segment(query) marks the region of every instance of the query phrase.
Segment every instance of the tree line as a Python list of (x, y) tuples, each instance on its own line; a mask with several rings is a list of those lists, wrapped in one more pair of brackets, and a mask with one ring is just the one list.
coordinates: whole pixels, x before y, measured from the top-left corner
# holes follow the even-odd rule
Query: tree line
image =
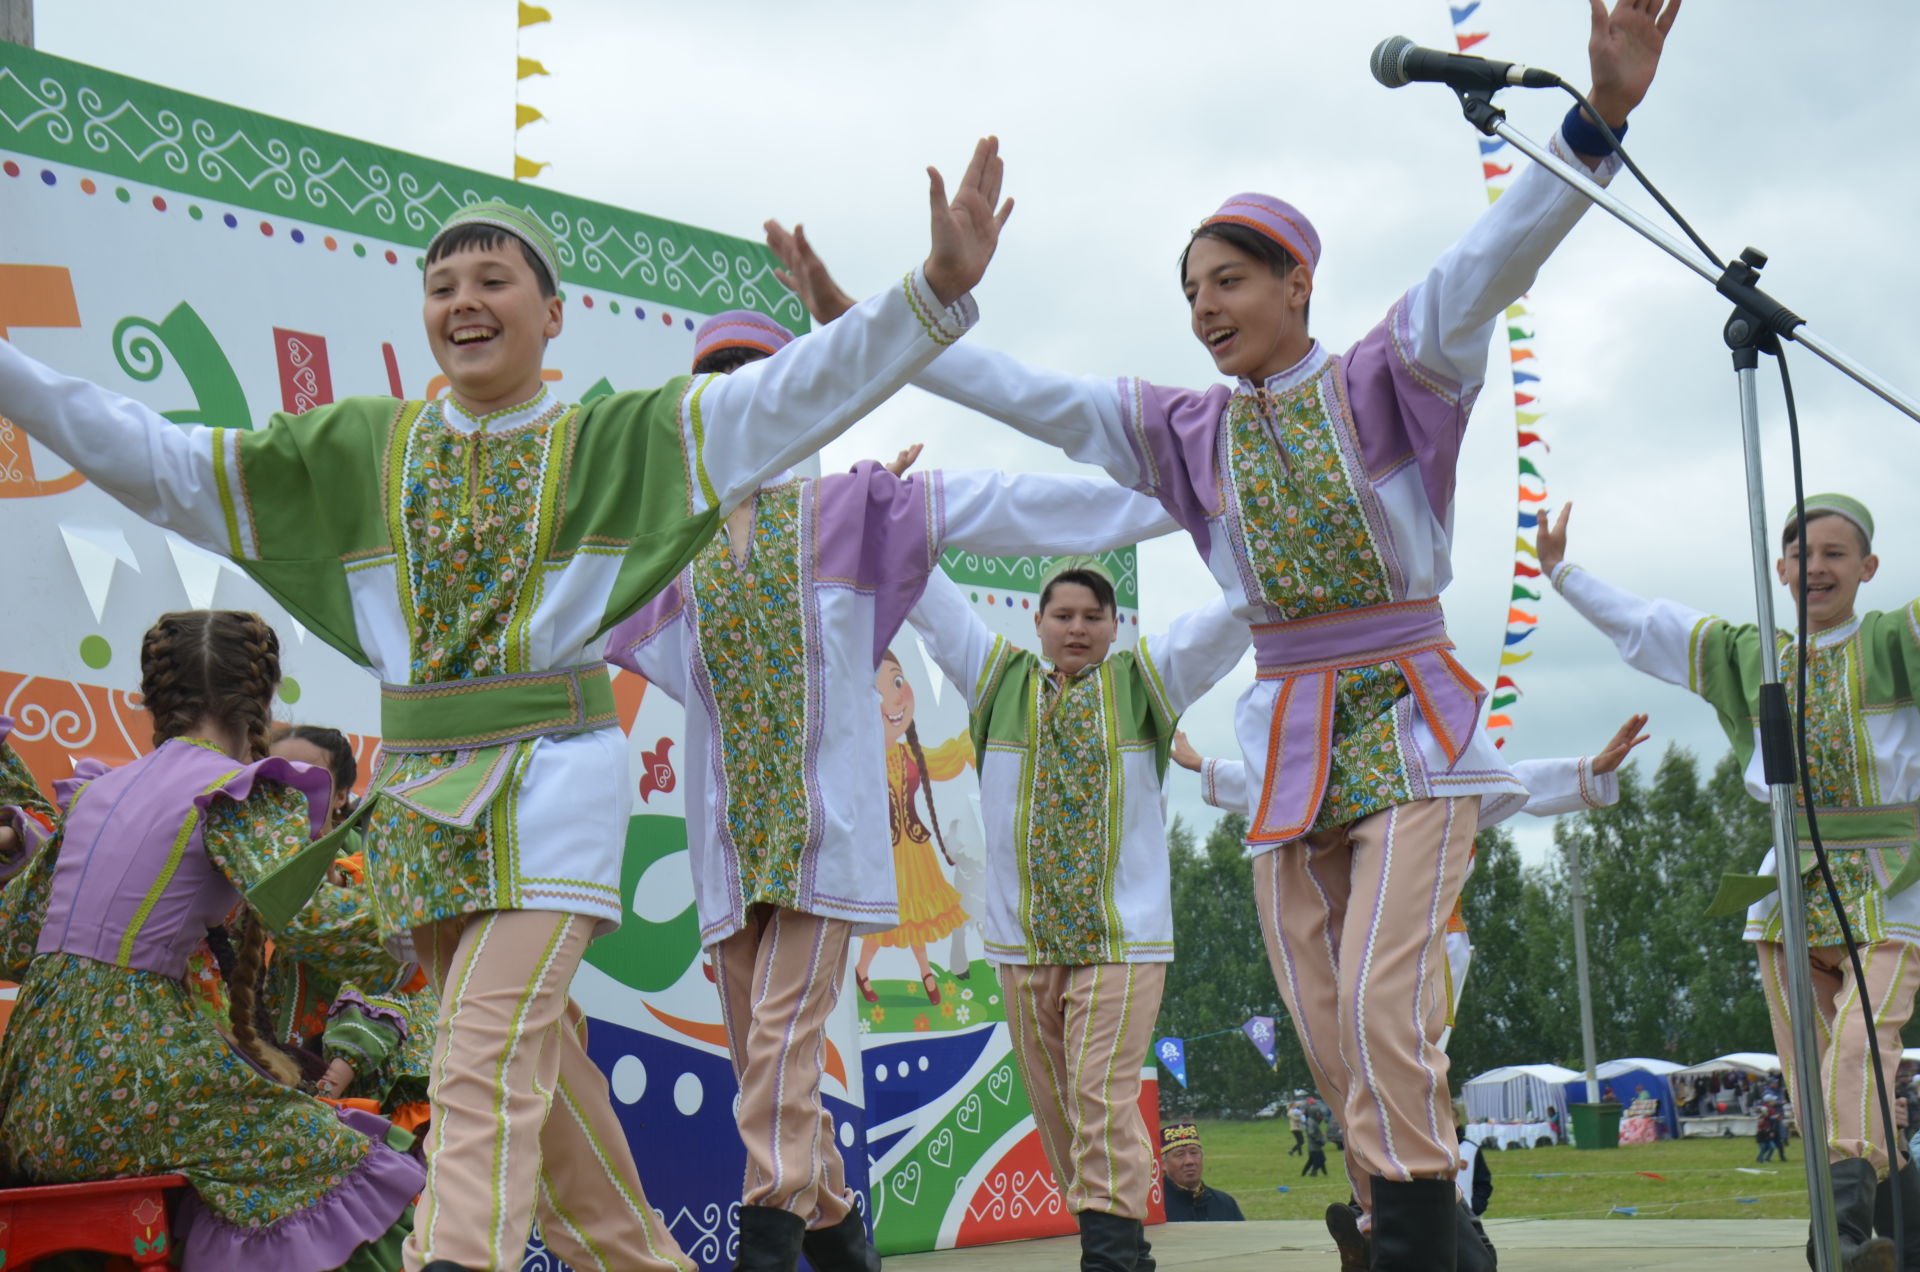
[[(1704, 776), (1693, 753), (1673, 745), (1650, 772), (1637, 762), (1620, 770), (1621, 798), (1615, 806), (1558, 819), (1551, 859), (1524, 865), (1509, 832), (1498, 827), (1481, 834), (1463, 908), (1476, 950), (1449, 1050), (1455, 1083), (1500, 1065), (1551, 1061), (1577, 1070), (1582, 1065), (1567, 853), (1577, 849), (1584, 867), (1588, 948), (1598, 1059), (1641, 1055), (1691, 1064), (1726, 1052), (1775, 1050), (1750, 946), (1741, 939), (1741, 921), (1703, 916), (1723, 872), (1755, 870), (1771, 835), (1768, 808), (1745, 793), (1738, 764), (1729, 752)], [(1162, 1072), (1161, 1101), (1166, 1115), (1244, 1117), (1297, 1089), (1311, 1089), (1311, 1078), (1268, 969), (1253, 900), (1243, 816), (1227, 814), (1201, 839), (1178, 819), (1169, 833), (1178, 958), (1170, 967), (1157, 1035), (1189, 1037), (1237, 1026), (1251, 1015), (1271, 1015), (1278, 1021), (1278, 1064), (1270, 1070), (1249, 1041), (1229, 1035), (1203, 1039), (1188, 1048), (1186, 1091)]]

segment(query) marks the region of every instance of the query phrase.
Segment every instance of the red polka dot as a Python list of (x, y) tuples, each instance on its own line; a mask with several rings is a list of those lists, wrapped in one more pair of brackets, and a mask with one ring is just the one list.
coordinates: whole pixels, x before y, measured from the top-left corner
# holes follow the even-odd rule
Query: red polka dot
[(260, 231), (264, 236), (271, 237), (274, 231), (272, 225), (268, 222), (262, 221), (259, 226)]
[(337, 250), (338, 244), (337, 240), (332, 236), (324, 236), (323, 243), (326, 249), (330, 251)]
[(167, 207), (165, 199), (158, 195), (152, 197), (151, 202), (156, 211), (164, 212)]
[(661, 317), (663, 324), (671, 326), (673, 322), (672, 316), (667, 313), (662, 313)]
[(390, 264), (397, 264), (398, 256), (393, 250), (387, 250), (384, 254), (386, 261)]
[(79, 184), (84, 193), (91, 195), (97, 191), (97, 185), (89, 178), (83, 178)]
[(0, 166), (9, 177), (18, 177), (20, 173), (20, 168), (16, 162), (9, 160)]
[(992, 593), (987, 595), (987, 604), (991, 605), (995, 603), (995, 598)]
[(589, 309), (593, 308), (594, 302), (592, 296), (584, 296), (582, 299), (583, 306)]

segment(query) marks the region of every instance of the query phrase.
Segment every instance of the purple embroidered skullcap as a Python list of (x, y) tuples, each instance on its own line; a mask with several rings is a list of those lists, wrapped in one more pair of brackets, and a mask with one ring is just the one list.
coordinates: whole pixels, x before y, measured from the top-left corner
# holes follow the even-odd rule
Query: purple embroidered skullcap
[(793, 333), (770, 317), (753, 310), (734, 310), (720, 313), (706, 320), (696, 331), (694, 357), (695, 366), (709, 354), (719, 350), (731, 348), (746, 348), (758, 350), (770, 356), (793, 340)]
[(1224, 202), (1219, 209), (1202, 223), (1202, 227), (1222, 223), (1242, 224), (1277, 242), (1311, 273), (1316, 272), (1320, 253), (1320, 239), (1311, 222), (1294, 206), (1268, 195), (1249, 192), (1234, 195)]

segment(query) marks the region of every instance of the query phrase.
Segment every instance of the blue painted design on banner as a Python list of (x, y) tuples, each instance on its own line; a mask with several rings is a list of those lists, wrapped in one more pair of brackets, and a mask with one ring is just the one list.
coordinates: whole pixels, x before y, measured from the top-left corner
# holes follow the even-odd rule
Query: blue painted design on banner
[(993, 1025), (967, 1031), (901, 1035), (901, 1041), (876, 1044), (876, 1035), (868, 1035), (859, 1059), (864, 1069), (864, 1092), (868, 1105), (868, 1124), (879, 1127), (911, 1113), (956, 1087), (978, 1060), (993, 1037)]

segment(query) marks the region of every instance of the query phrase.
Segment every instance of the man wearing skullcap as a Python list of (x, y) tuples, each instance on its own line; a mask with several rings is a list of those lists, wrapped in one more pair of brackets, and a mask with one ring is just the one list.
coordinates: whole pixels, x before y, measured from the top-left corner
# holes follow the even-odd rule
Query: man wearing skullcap
[[(590, 940), (622, 922), (621, 859), (633, 790), (602, 648), (606, 632), (668, 585), (761, 480), (841, 433), (973, 324), (969, 295), (997, 245), (1001, 165), (992, 139), (982, 141), (950, 204), (933, 175), (932, 252), (843, 326), (805, 338), (734, 377), (684, 378), (576, 406), (554, 399), (541, 372), (547, 343), (563, 332), (562, 276), (576, 255), (544, 219), (516, 203), (478, 202), (451, 212), (424, 251), (424, 335), (451, 389), (438, 401), (351, 397), (254, 428), (182, 427), (138, 402), (58, 373), (0, 341), (0, 412), (138, 513), (235, 562), (315, 634), (382, 679), (382, 764), (363, 805), (368, 892), (387, 940), (415, 952), (442, 995), (431, 1074), (426, 1184), (403, 1256), (409, 1272), (518, 1267), (535, 1216), (551, 1249), (579, 1272), (692, 1269), (647, 1199), (569, 987)], [(302, 906), (336, 856), (329, 836), (249, 894), (271, 927)]]
[[(902, 623), (949, 547), (985, 555), (1106, 551), (1176, 529), (1159, 505), (1104, 478), (957, 469), (903, 477), (917, 446), (888, 467), (871, 462), (817, 480), (777, 473), (739, 505), (676, 580), (610, 635), (604, 655), (687, 707), (687, 837), (702, 944), (710, 951), (732, 1061), (742, 1090), (736, 1122), (748, 1156), (740, 1216), (741, 1267), (789, 1267), (802, 1251), (816, 1272), (868, 1272), (880, 1265), (845, 1175), (833, 1121), (820, 1098), (825, 1032), (844, 977), (851, 937), (893, 928), (898, 920), (883, 723), (874, 703), (875, 673)], [(696, 334), (696, 367), (786, 358), (784, 330), (763, 315), (738, 310), (709, 320)]]
[(909, 619), (947, 680), (964, 695), (978, 764), (987, 849), (986, 957), (996, 965), (1013, 1050), (1045, 1153), (1069, 1212), (1078, 1218), (1084, 1272), (1133, 1272), (1153, 1266), (1144, 1232), (1154, 1150), (1138, 1105), (1139, 1083), (1174, 947), (1168, 853), (1161, 786), (1178, 715), (1235, 666), (1249, 644), (1249, 633), (1221, 598), (1175, 619), (1168, 632), (1142, 638), (1137, 649), (1110, 654), (1119, 622), (1114, 582), (1097, 561), (1058, 561), (1043, 585), (1034, 621), (1041, 652), (1030, 652), (991, 632), (956, 586), (942, 576), (933, 578)]
[[(1447, 1129), (1447, 1059), (1437, 1046), (1447, 1013), (1433, 982), (1444, 966), (1445, 920), (1461, 888), (1480, 803), (1526, 799), (1477, 721), (1485, 693), (1453, 656), (1438, 596), (1450, 580), (1455, 468), (1497, 323), (1589, 205), (1547, 170), (1528, 168), (1373, 330), (1341, 356), (1308, 334), (1309, 305), (1323, 266), (1321, 236), (1296, 204), (1265, 194), (1232, 195), (1193, 233), (1179, 267), (1192, 332), (1231, 384), (1191, 392), (1127, 378), (1069, 376), (1033, 368), (993, 351), (961, 347), (935, 361), (915, 382), (1093, 464), (1161, 502), (1182, 522), (1236, 613), (1253, 626), (1258, 680), (1240, 700), (1236, 728), (1250, 773), (1261, 776), (1247, 840), (1269, 960), (1320, 1091), (1348, 1130), (1346, 1165), (1368, 1225), (1385, 1230), (1372, 1252), (1376, 1269), (1427, 1269), (1431, 1244), (1450, 1245), (1458, 1146)], [(1679, 0), (1595, 0), (1590, 20), (1591, 105), (1617, 136), (1649, 87)], [(846, 304), (801, 238), (770, 226), (770, 241), (819, 317)], [(1596, 122), (1572, 110), (1550, 147), (1602, 183), (1620, 164)], [(1418, 1011), (1365, 1011), (1368, 1001), (1422, 1003)]]
[(1193, 1122), (1175, 1122), (1161, 1127), (1162, 1176), (1165, 1183), (1165, 1212), (1167, 1222), (1196, 1222), (1245, 1221), (1233, 1195), (1206, 1185), (1203, 1180), (1204, 1152), (1198, 1127)]
[[(1874, 1096), (1873, 1055), (1891, 1076), (1902, 1061), (1901, 1034), (1920, 986), (1920, 851), (1920, 600), (1890, 612), (1855, 612), (1857, 590), (1877, 573), (1873, 518), (1861, 501), (1842, 494), (1817, 494), (1786, 517), (1777, 571), (1792, 600), (1806, 612), (1806, 754), (1814, 800), (1811, 820), (1795, 785), (1802, 869), (1813, 869), (1810, 834), (1815, 828), (1824, 843), (1866, 980), (1857, 986), (1834, 905), (1816, 873), (1806, 886), (1806, 934), (1817, 1006), (1816, 1056), (1795, 1056), (1789, 1011), (1784, 926), (1771, 850), (1755, 875), (1727, 875), (1707, 914), (1728, 916), (1746, 912), (1745, 937), (1755, 945), (1777, 1048), (1791, 1082), (1795, 1065), (1816, 1065), (1830, 1122), (1827, 1144), (1845, 1266), (1889, 1266), (1892, 1187), (1899, 1187), (1905, 1215), (1920, 1215), (1920, 1178), (1912, 1164), (1892, 1160)], [(1799, 646), (1790, 630), (1764, 634), (1670, 601), (1641, 599), (1566, 560), (1568, 508), (1551, 527), (1543, 516), (1537, 540), (1542, 567), (1574, 609), (1611, 638), (1629, 666), (1705, 698), (1744, 766), (1747, 791), (1764, 803), (1770, 794), (1758, 741), (1759, 693), (1769, 656), (1776, 654), (1791, 703), (1799, 670)], [(1920, 1223), (1907, 1222), (1903, 1265), (1920, 1267)], [(1859, 1011), (1862, 988), (1873, 1005), (1877, 1023), (1871, 1032)]]

